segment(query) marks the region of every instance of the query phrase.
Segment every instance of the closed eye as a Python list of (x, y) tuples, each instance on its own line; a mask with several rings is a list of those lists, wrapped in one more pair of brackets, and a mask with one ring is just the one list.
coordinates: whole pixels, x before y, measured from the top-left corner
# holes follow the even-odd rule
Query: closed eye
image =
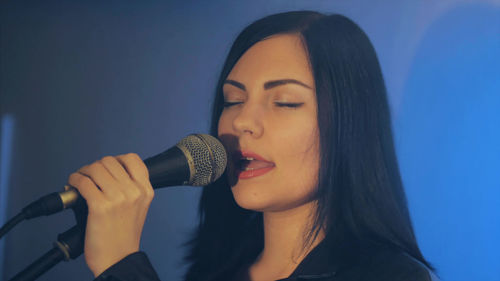
[(276, 106), (281, 107), (297, 108), (303, 105), (305, 103), (287, 103), (275, 102)]
[(230, 107), (234, 105), (240, 104), (243, 102), (224, 102), (224, 105), (222, 106), (226, 107)]
[[(275, 102), (275, 105), (279, 107), (297, 108), (303, 105), (305, 103), (289, 103)], [(243, 102), (224, 102), (224, 105), (223, 105), (225, 108), (240, 104)]]

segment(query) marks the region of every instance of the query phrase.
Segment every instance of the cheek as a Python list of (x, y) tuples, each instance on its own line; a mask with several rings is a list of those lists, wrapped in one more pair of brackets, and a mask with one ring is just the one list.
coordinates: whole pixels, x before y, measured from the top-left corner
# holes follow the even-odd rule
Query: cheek
[(294, 186), (293, 193), (299, 196), (306, 196), (314, 190), (317, 184), (317, 177), (319, 169), (319, 138), (315, 127), (310, 126), (308, 127), (299, 127), (300, 129), (293, 135), (289, 135), (285, 142), (282, 142), (279, 147), (282, 155), (281, 159), (282, 170), (284, 174), (283, 179), (289, 184)]
[(304, 138), (301, 142), (293, 143), (288, 146), (289, 151), (293, 151), (293, 154), (284, 155), (283, 159), (287, 174), (299, 182), (301, 182), (301, 186), (308, 188), (315, 185), (315, 179), (317, 176), (319, 164), (319, 154), (315, 140), (311, 138)]
[(274, 128), (274, 137), (275, 146), (280, 148), (284, 155), (294, 158), (301, 158), (306, 159), (318, 155), (318, 146), (319, 140), (318, 131), (316, 123), (316, 119), (309, 116), (301, 118), (297, 118), (288, 122), (276, 122), (276, 126)]

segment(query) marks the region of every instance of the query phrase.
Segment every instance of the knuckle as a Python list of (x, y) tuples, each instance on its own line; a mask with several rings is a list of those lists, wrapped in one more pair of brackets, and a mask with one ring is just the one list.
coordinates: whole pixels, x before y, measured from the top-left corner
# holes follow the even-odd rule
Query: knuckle
[(148, 193), (147, 198), (147, 202), (150, 203), (151, 203), (154, 198), (154, 193)]
[(93, 185), (93, 183), (88, 177), (81, 175), (80, 174), (77, 180), (76, 179), (76, 184), (79, 186), (83, 187), (87, 187), (91, 185)]
[(120, 204), (124, 204), (122, 203), (126, 202), (126, 197), (121, 193), (117, 193), (113, 198), (113, 204), (119, 205)]
[(154, 190), (151, 188), (147, 188), (146, 191), (146, 197), (151, 200), (154, 198), (155, 194)]
[(104, 167), (102, 163), (100, 161), (96, 161), (89, 166), (89, 170), (91, 174), (97, 174), (101, 172)]
[(133, 158), (132, 153), (126, 153), (128, 154), (123, 154), (121, 158), (121, 160), (122, 158), (124, 162), (129, 162), (132, 158), (132, 156)]
[(141, 159), (141, 165), (139, 165), (143, 168), (141, 168), (145, 177), (149, 179), (149, 171), (144, 162)]
[(75, 172), (75, 173), (70, 174), (69, 179), (68, 177), (68, 182), (71, 186), (72, 185), (76, 184), (80, 175), (81, 174), (79, 174)]
[(145, 166), (143, 162), (143, 161), (138, 154), (134, 153), (128, 153), (129, 157), (134, 163), (138, 163), (139, 165), (140, 166), (145, 168)]
[(99, 160), (99, 163), (103, 166), (109, 165), (108, 166), (114, 162), (115, 161), (116, 161), (114, 157), (112, 156), (105, 156)]
[(136, 173), (142, 177), (149, 177), (149, 172), (146, 166), (143, 161), (138, 154), (134, 153), (129, 153), (125, 155), (124, 156), (124, 161), (128, 163), (131, 168), (133, 168)]
[(143, 176), (148, 177), (149, 177), (149, 172), (145, 164), (142, 160), (143, 159), (138, 158), (136, 162), (136, 165), (137, 169)]
[(125, 155), (127, 156), (126, 157), (132, 160), (140, 160), (140, 156), (139, 158), (138, 154), (134, 153), (129, 153)]
[(86, 165), (82, 166), (80, 169), (79, 168), (77, 172), (84, 172), (89, 170), (89, 166), (91, 165)]
[(134, 189), (130, 191), (129, 195), (130, 201), (135, 202), (140, 201), (140, 200), (142, 197), (142, 195), (140, 191), (136, 189)]
[(101, 158), (100, 162), (103, 163), (108, 163), (112, 161), (114, 161), (114, 157), (110, 156), (105, 156)]

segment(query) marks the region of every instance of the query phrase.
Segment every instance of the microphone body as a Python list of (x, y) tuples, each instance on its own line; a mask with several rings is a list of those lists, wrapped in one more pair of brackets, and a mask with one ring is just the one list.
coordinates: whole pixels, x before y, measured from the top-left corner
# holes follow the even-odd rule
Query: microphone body
[(154, 189), (170, 186), (186, 185), (189, 183), (190, 175), (190, 170), (188, 160), (182, 150), (176, 146), (175, 146), (162, 153), (144, 160), (144, 162), (148, 169), (150, 182)]
[[(154, 189), (164, 187), (184, 185), (202, 186), (211, 183), (220, 177), (223, 173), (226, 167), (227, 161), (227, 156), (223, 146), (217, 139), (209, 135), (199, 134), (188, 135), (175, 146), (159, 154), (144, 160), (145, 165), (148, 169), (150, 182)], [(66, 185), (64, 191), (60, 192), (54, 192), (43, 197), (26, 206), (22, 211), (27, 219), (33, 218), (44, 215), (50, 215), (71, 207), (82, 197), (74, 187)]]

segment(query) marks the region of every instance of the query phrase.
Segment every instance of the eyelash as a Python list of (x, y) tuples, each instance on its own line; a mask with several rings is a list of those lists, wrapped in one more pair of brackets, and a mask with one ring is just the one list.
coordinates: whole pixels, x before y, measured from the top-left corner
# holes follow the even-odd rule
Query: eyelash
[[(275, 105), (279, 107), (283, 107), (294, 108), (294, 109), (299, 107), (303, 105), (305, 103), (285, 103), (275, 102)], [(243, 102), (224, 102), (224, 106), (225, 108), (230, 107), (234, 105), (240, 104)]]

